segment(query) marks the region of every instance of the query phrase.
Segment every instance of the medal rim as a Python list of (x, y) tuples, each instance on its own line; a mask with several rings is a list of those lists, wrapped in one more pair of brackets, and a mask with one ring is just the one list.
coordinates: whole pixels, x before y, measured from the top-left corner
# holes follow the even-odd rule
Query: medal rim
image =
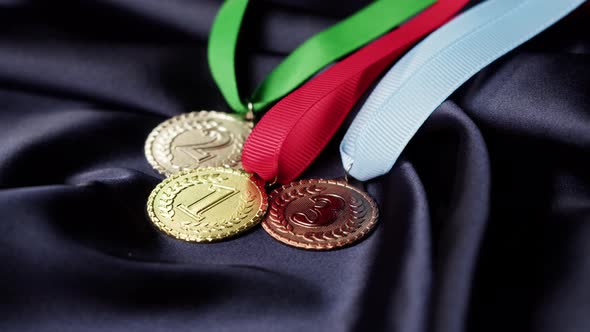
[[(185, 169), (175, 172), (170, 171), (160, 163), (156, 159), (152, 150), (154, 143), (163, 131), (181, 121), (181, 117), (187, 117), (204, 118), (209, 117), (232, 121), (243, 125), (244, 129), (247, 133), (246, 139), (251, 132), (254, 124), (250, 121), (242, 121), (234, 115), (223, 112), (212, 110), (201, 110), (182, 113), (167, 119), (156, 126), (149, 134), (146, 139), (144, 146), (144, 153), (148, 162), (156, 172), (164, 176), (169, 177), (184, 171), (193, 170), (201, 168), (218, 167), (225, 167), (223, 166), (210, 166)], [(233, 168), (241, 163), (241, 151), (239, 160), (230, 160), (228, 166)], [(241, 150), (243, 150), (243, 142), (242, 146)]]
[(297, 181), (291, 182), (273, 190), (268, 196), (268, 209), (270, 209), (274, 203), (274, 198), (281, 192), (295, 186), (311, 184), (328, 184), (337, 185), (351, 190), (361, 195), (368, 203), (372, 211), (371, 219), (365, 226), (362, 231), (349, 238), (342, 239), (336, 242), (330, 242), (326, 244), (314, 243), (306, 243), (293, 240), (275, 231), (273, 227), (269, 226), (267, 220), (272, 217), (269, 212), (261, 223), (263, 229), (272, 237), (276, 240), (286, 245), (301, 249), (320, 251), (332, 250), (347, 247), (368, 235), (375, 227), (379, 219), (379, 212), (378, 205), (370, 195), (364, 191), (357, 188), (344, 181), (327, 179), (304, 179)]
[[(207, 167), (187, 170), (176, 173), (160, 182), (151, 192), (148, 198), (147, 205), (147, 211), (150, 221), (158, 230), (175, 239), (191, 243), (208, 243), (220, 241), (234, 237), (252, 228), (261, 222), (268, 209), (268, 196), (264, 188), (263, 180), (259, 178), (254, 174), (248, 173), (242, 170), (238, 170), (227, 167)], [(210, 237), (199, 237), (180, 232), (175, 231), (170, 228), (161, 220), (157, 216), (154, 210), (154, 203), (157, 195), (165, 186), (183, 176), (193, 173), (215, 172), (214, 171), (237, 174), (244, 177), (248, 181), (253, 182), (259, 193), (261, 200), (258, 210), (251, 220), (245, 223), (239, 227), (228, 232), (223, 233)]]

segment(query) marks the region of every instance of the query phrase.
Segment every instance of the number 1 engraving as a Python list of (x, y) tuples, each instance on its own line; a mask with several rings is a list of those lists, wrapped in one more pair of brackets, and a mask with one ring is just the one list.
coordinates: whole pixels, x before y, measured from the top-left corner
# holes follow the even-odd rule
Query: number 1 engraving
[(205, 218), (202, 214), (225, 201), (231, 197), (239, 193), (239, 191), (234, 188), (216, 184), (212, 184), (208, 189), (208, 193), (198, 199), (194, 202), (187, 206), (181, 203), (177, 205), (177, 208), (196, 221), (203, 221)]

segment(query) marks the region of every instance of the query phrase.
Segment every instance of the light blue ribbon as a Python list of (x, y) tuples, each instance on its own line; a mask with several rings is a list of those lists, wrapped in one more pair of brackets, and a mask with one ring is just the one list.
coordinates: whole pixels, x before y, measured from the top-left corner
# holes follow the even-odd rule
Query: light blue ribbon
[(449, 96), (465, 82), (483, 68), (552, 25), (582, 4), (585, 0), (489, 0), (463, 13), (430, 35), (400, 59), (379, 83), (360, 110), (340, 145), (341, 156), (344, 168), (355, 178), (365, 181), (389, 172), (405, 146), (432, 112)]

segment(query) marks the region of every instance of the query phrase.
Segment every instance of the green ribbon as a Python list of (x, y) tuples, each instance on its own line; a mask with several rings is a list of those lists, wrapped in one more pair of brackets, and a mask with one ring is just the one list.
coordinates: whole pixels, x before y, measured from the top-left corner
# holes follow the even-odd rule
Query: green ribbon
[(379, 0), (365, 7), (348, 18), (317, 34), (299, 46), (272, 71), (257, 88), (251, 98), (246, 101), (240, 98), (236, 79), (235, 62), (236, 46), (241, 25), (249, 0), (227, 0), (221, 7), (212, 26), (208, 47), (208, 61), (212, 75), (222, 94), (231, 108), (241, 114), (249, 112), (248, 102), (256, 112), (263, 110), (270, 104), (286, 95), (327, 65), (373, 40), (415, 15), (437, 0)]

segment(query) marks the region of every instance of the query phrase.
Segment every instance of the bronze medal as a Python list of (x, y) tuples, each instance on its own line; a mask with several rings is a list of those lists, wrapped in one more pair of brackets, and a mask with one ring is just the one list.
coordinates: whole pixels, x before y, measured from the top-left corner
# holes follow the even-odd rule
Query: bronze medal
[(345, 182), (333, 180), (312, 179), (291, 183), (275, 190), (270, 194), (268, 215), (262, 223), (263, 228), (274, 238), (286, 244), (304, 249), (323, 250), (332, 249), (348, 245), (364, 237), (375, 225), (378, 219), (378, 209), (376, 204), (370, 196)]
[(244, 143), (252, 128), (252, 124), (230, 114), (212, 111), (202, 111), (182, 114), (167, 120), (156, 127), (147, 138), (145, 146), (145, 156), (154, 169), (164, 175), (168, 176), (184, 170), (206, 167), (216, 167), (220, 166), (236, 168), (241, 168), (241, 154)]
[(163, 232), (181, 240), (196, 242), (209, 242), (234, 236), (247, 230), (259, 223), (267, 208), (267, 196), (264, 189), (263, 181), (254, 175), (241, 171), (223, 167), (203, 168), (195, 170), (184, 171), (166, 179), (153, 190), (148, 200), (147, 207), (148, 214), (153, 223)]

